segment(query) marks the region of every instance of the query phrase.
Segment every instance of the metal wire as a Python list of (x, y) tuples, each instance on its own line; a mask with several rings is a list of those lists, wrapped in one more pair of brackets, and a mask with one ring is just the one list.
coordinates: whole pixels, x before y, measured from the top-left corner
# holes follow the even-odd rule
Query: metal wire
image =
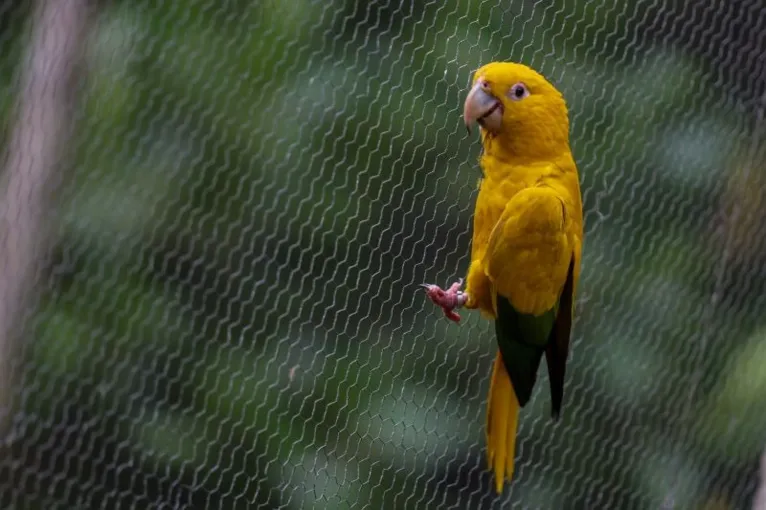
[[(752, 107), (766, 90), (762, 73), (766, 8), (762, 2), (611, 1), (262, 1), (173, 0), (95, 3), (71, 118), (76, 135), (62, 159), (44, 271), (31, 285), (39, 298), (30, 309), (13, 362), (11, 400), (0, 404), (10, 421), (0, 456), (0, 508), (181, 508), (540, 508), (545, 509), (748, 508), (756, 488), (758, 458), (766, 445), (761, 362), (766, 356), (761, 310), (766, 288), (762, 244), (763, 134)], [(491, 324), (469, 311), (460, 326), (448, 323), (417, 289), (418, 282), (450, 283), (467, 271), (480, 147), (459, 123), (460, 106), (473, 69), (491, 60), (518, 60), (537, 68), (560, 89), (569, 103), (572, 147), (579, 167), (586, 212), (583, 272), (561, 421), (550, 421), (545, 368), (520, 423), (515, 481), (496, 497), (485, 459), (484, 412), (494, 346)], [(16, 122), (22, 75), (35, 60), (27, 50), (37, 20), (25, 2), (0, 2), (0, 115), (9, 130)]]

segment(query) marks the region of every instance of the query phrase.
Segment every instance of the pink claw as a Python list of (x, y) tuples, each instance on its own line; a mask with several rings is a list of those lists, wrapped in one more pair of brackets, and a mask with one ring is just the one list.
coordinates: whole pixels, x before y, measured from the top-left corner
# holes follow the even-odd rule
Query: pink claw
[(461, 291), (463, 280), (461, 279), (454, 283), (446, 290), (440, 288), (439, 286), (431, 284), (421, 284), (430, 300), (435, 304), (443, 309), (445, 316), (450, 320), (456, 322), (460, 322), (461, 318), (454, 310), (464, 305), (467, 300), (467, 295)]

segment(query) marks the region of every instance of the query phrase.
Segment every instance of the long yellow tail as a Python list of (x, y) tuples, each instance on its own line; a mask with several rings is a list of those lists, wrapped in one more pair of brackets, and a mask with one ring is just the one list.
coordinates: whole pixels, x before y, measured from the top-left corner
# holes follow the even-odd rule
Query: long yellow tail
[(510, 481), (513, 477), (516, 439), (519, 409), (519, 405), (508, 374), (502, 362), (501, 356), (498, 351), (495, 358), (488, 396), (486, 436), (488, 451), (488, 459), (489, 469), (494, 471), (496, 493), (502, 493), (505, 479)]

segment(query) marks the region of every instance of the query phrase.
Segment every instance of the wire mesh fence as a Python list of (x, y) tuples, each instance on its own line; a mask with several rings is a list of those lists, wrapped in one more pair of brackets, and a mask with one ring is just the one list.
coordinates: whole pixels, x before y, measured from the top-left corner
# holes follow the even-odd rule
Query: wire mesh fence
[[(39, 207), (46, 241), (13, 260), (36, 261), (33, 273), (6, 269), (3, 276), (28, 285), (32, 298), (10, 304), (7, 280), (0, 291), (17, 340), (0, 342), (5, 429), (0, 460), (0, 502), (11, 509), (100, 508), (506, 508), (750, 508), (758, 477), (759, 454), (766, 445), (766, 339), (762, 318), (766, 281), (762, 218), (766, 212), (762, 112), (766, 9), (762, 1), (613, 0), (609, 1), (295, 0), (288, 2), (191, 0), (90, 2), (65, 0), (51, 22), (76, 3), (89, 14), (49, 51), (79, 43), (68, 79), (37, 88), (55, 107), (34, 109), (42, 120), (62, 101), (60, 150), (46, 207)], [(492, 60), (522, 61), (541, 71), (561, 90), (569, 103), (572, 147), (581, 175), (586, 225), (583, 266), (562, 419), (549, 420), (546, 370), (520, 422), (515, 479), (498, 498), (486, 469), (483, 416), (495, 343), (491, 324), (469, 312), (459, 327), (444, 320), (416, 287), (419, 282), (449, 283), (467, 271), (479, 144), (461, 128), (460, 109), (473, 69)], [(53, 36), (42, 13), (26, 1), (0, 1), (2, 146), (8, 154), (27, 150), (31, 168), (45, 150), (14, 142), (13, 133), (28, 122), (23, 104), (50, 104), (25, 95), (25, 77), (41, 60), (33, 40)], [(4, 252), (27, 222), (4, 200)], [(3, 159), (8, 183), (16, 169)]]

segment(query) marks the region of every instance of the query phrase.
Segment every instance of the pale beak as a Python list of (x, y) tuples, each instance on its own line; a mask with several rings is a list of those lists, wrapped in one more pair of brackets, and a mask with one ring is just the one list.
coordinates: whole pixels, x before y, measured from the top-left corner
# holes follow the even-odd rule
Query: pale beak
[(471, 126), (474, 122), (478, 122), (482, 127), (491, 132), (498, 132), (502, 126), (503, 107), (502, 102), (495, 97), (490, 93), (489, 86), (484, 79), (479, 79), (470, 91), (465, 101), (463, 114), (464, 122), (469, 133), (471, 132)]

